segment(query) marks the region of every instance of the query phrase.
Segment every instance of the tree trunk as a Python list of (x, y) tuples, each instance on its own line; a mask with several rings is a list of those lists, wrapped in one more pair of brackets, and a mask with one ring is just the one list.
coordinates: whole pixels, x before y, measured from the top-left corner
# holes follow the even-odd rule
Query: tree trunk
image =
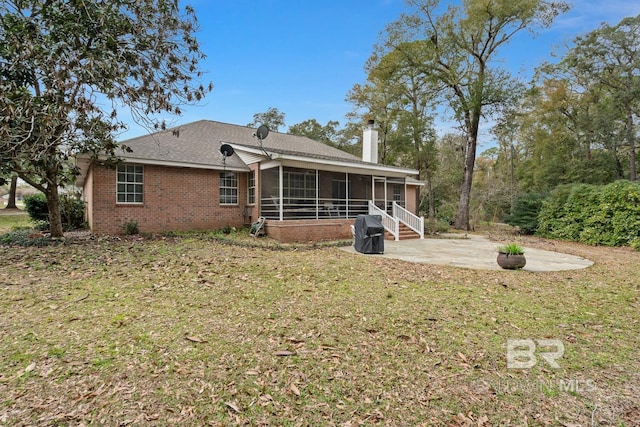
[(427, 190), (428, 202), (428, 219), (430, 224), (435, 224), (435, 200), (433, 190), (432, 180), (432, 176), (431, 172), (428, 168), (425, 170)]
[(64, 237), (62, 222), (61, 218), (60, 203), (58, 190), (57, 186), (50, 186), (45, 194), (47, 200), (47, 204), (49, 213), (49, 219), (51, 238), (59, 238)]
[(633, 182), (637, 181), (636, 162), (636, 146), (635, 142), (633, 113), (630, 107), (627, 105), (627, 137), (629, 145), (629, 154), (630, 158), (629, 162), (629, 180)]
[(470, 230), (469, 219), (470, 196), (472, 187), (473, 175), (475, 163), (477, 140), (477, 124), (474, 123), (470, 128), (469, 134), (467, 138), (467, 144), (465, 156), (465, 162), (463, 180), (461, 188), (455, 223), (455, 229)]
[(17, 175), (13, 175), (11, 179), (11, 181), (9, 193), (9, 197), (7, 203), (6, 209), (17, 209), (16, 200), (17, 181), (18, 179)]
[(459, 200), (454, 228), (467, 231), (470, 229), (469, 220), (470, 195), (471, 191), (473, 170), (468, 168), (468, 162), (465, 162), (465, 167), (463, 180)]

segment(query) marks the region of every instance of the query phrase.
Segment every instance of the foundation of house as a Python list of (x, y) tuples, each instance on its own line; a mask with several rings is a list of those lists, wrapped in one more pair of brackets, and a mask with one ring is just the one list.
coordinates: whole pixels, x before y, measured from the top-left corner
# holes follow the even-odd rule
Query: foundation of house
[(273, 220), (267, 220), (265, 224), (266, 235), (282, 243), (302, 243), (322, 241), (341, 240), (347, 240), (352, 238), (351, 227), (355, 219), (345, 219), (307, 220), (287, 220), (283, 221)]

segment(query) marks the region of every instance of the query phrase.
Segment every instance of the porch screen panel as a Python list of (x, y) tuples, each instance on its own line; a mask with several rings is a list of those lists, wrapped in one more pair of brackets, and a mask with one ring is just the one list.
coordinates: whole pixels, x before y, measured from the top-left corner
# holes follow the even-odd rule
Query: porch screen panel
[(286, 218), (315, 218), (317, 210), (317, 203), (316, 171), (312, 170), (295, 168), (283, 168), (283, 210)]
[(368, 214), (368, 201), (372, 199), (372, 176), (366, 175), (348, 174), (348, 216), (351, 218), (355, 218), (359, 214)]
[(319, 195), (318, 199), (319, 209), (319, 217), (322, 218), (346, 217), (347, 193), (347, 174), (339, 172), (319, 171)]
[(279, 168), (274, 168), (268, 169), (261, 171), (260, 180), (261, 216), (262, 216), (268, 219), (279, 219)]

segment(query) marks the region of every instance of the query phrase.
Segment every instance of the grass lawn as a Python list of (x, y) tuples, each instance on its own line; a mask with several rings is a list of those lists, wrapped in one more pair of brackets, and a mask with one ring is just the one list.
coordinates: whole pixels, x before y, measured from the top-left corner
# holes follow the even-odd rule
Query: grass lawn
[[(478, 271), (442, 266), (416, 264), (347, 253), (332, 247), (279, 250), (230, 244), (202, 236), (157, 239), (119, 238), (73, 241), (53, 247), (0, 247), (0, 425), (22, 426), (111, 425), (184, 425), (319, 426), (323, 425), (564, 426), (640, 426), (640, 285), (638, 281), (639, 253), (624, 249), (598, 248), (529, 238), (524, 245), (557, 250), (593, 259), (595, 266), (582, 270), (547, 273), (516, 271)], [(509, 339), (558, 339), (566, 349), (555, 370), (543, 358), (550, 349), (539, 345), (532, 369), (507, 369), (507, 343)]]
[(15, 213), (17, 212), (12, 210), (8, 211), (4, 211), (0, 208), (0, 234), (8, 232), (18, 227), (27, 227), (31, 226), (31, 222), (29, 216), (24, 212)]

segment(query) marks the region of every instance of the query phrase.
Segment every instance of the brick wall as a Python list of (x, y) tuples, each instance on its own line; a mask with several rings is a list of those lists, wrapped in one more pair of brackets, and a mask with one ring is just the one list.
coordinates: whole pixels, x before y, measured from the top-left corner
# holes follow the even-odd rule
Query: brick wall
[(179, 168), (149, 165), (144, 165), (144, 204), (116, 204), (116, 170), (96, 165), (92, 165), (90, 185), (85, 185), (85, 199), (91, 212), (88, 216), (92, 232), (99, 234), (121, 234), (126, 223), (136, 221), (140, 231), (149, 233), (169, 231), (214, 230), (229, 226), (241, 227), (243, 223), (243, 214), (247, 199), (247, 173), (238, 173), (238, 205), (219, 205), (219, 185), (220, 171), (188, 168)]
[(405, 204), (406, 204), (405, 208), (413, 214), (418, 215), (418, 207), (419, 209), (418, 203), (420, 191), (422, 187), (413, 185), (407, 185), (406, 190), (406, 199)]
[[(258, 163), (249, 167), (256, 172), (256, 205), (248, 205), (247, 194), (248, 173), (238, 173), (238, 204), (229, 206), (219, 204), (219, 185), (220, 171), (188, 168), (180, 168), (150, 165), (144, 165), (144, 204), (116, 204), (116, 170), (96, 165), (90, 168), (84, 187), (88, 224), (95, 234), (122, 234), (126, 223), (136, 221), (140, 232), (149, 233), (170, 231), (215, 230), (228, 226), (241, 227), (257, 220), (259, 215), (261, 179)], [(292, 220), (282, 221), (268, 220), (265, 229), (269, 236), (284, 243), (352, 239), (350, 225), (354, 224), (355, 219), (325, 219), (321, 220)], [(407, 209), (416, 213), (417, 193), (421, 187), (407, 186)]]
[(355, 219), (322, 219), (320, 220), (289, 220), (285, 221), (271, 220), (267, 220), (265, 224), (265, 230), (267, 235), (272, 238), (284, 243), (292, 243), (296, 242), (301, 243), (349, 239), (353, 238), (350, 226), (355, 223)]

